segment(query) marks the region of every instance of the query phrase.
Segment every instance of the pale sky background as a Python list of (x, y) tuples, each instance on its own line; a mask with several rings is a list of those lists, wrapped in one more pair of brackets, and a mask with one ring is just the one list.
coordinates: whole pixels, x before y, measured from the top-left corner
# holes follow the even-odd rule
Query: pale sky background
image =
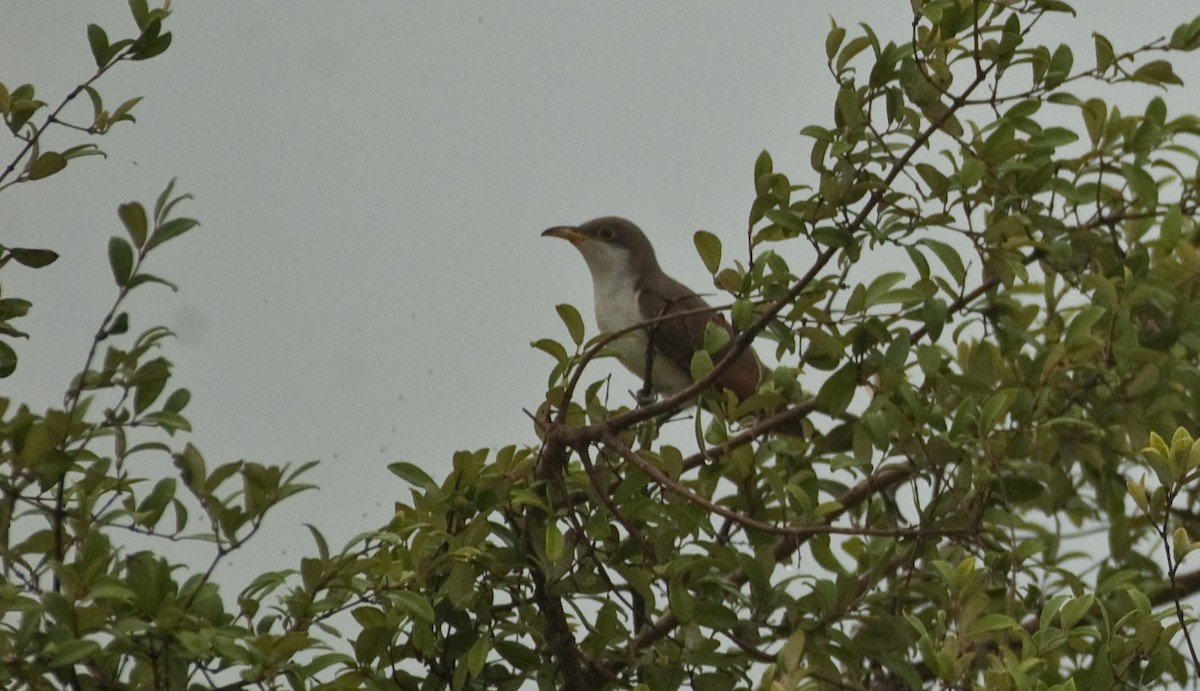
[[(125, 235), (115, 213), (118, 204), (136, 198), (149, 206), (171, 177), (196, 199), (177, 208), (203, 225), (153, 255), (147, 270), (179, 283), (180, 293), (149, 287), (132, 301), (133, 333), (162, 322), (179, 334), (162, 353), (176, 364), (172, 385), (191, 388), (192, 440), (214, 465), (239, 458), (269, 462), (323, 460), (308, 479), (322, 486), (277, 510), (250, 550), (237, 555), (223, 577), (237, 583), (262, 570), (291, 567), (314, 549), (302, 522), (316, 523), (334, 544), (384, 523), (409, 488), (385, 469), (394, 460), (414, 461), (440, 480), (454, 451), (536, 440), (524, 412), (540, 404), (551, 360), (527, 344), (544, 336), (567, 339), (553, 308), (559, 301), (577, 304), (591, 328), (591, 288), (583, 262), (566, 243), (538, 237), (543, 228), (611, 213), (628, 217), (648, 231), (668, 272), (701, 291), (712, 285), (690, 241), (700, 227), (718, 233), (735, 259), (752, 195), (753, 161), (764, 147), (796, 182), (810, 182), (805, 124), (829, 122), (834, 89), (822, 48), (832, 14), (844, 27), (868, 20), (883, 40), (908, 41), (911, 19), (907, 0), (698, 4), (681, 2), (560, 4), (356, 2), (178, 2), (166, 28), (175, 35), (170, 51), (149, 62), (120, 65), (97, 85), (109, 108), (140, 94), (136, 125), (120, 124), (98, 142), (109, 157), (80, 159), (55, 177), (0, 193), (0, 243), (54, 248), (63, 258), (39, 272), (9, 266), (2, 277), (5, 294), (32, 299), (35, 311), (16, 324), (34, 338), (16, 344), (22, 359), (16, 376), (0, 382), (0, 392), (44, 409), (60, 399), (115, 291), (105, 255), (109, 235)], [(95, 69), (84, 35), (87, 23), (101, 23), (112, 40), (134, 32), (125, 2), (0, 2), (0, 79), (11, 88), (28, 80), (52, 106)], [(1198, 12), (1193, 1), (1085, 0), (1078, 20), (1048, 23), (1041, 35), (1073, 42), (1077, 66), (1092, 65), (1091, 32), (1098, 29), (1127, 50), (1164, 34)], [(1179, 61), (1189, 90), (1168, 102), (1200, 113), (1195, 55)], [(57, 128), (43, 148), (63, 148), (86, 140)], [(621, 374), (616, 390), (636, 388), (637, 378)], [(0, 147), (4, 162), (16, 151), (7, 140)], [(1155, 92), (1143, 90), (1129, 97), (1139, 104)]]

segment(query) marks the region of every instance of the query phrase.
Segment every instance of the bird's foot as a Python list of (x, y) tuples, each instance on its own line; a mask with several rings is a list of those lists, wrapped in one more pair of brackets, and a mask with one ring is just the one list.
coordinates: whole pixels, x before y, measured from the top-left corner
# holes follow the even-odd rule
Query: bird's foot
[(657, 401), (658, 397), (653, 391), (647, 388), (643, 388), (635, 392), (632, 392), (638, 407), (643, 407), (651, 404)]

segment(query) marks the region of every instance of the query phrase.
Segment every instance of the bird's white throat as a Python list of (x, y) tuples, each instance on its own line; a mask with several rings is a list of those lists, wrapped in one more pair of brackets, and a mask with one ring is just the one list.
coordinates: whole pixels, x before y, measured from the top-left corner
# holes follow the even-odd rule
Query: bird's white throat
[(640, 312), (638, 290), (636, 284), (637, 278), (633, 270), (631, 258), (627, 250), (607, 244), (597, 243), (585, 243), (581, 249), (592, 276), (596, 322), (601, 332), (611, 332), (626, 328), (644, 320)]

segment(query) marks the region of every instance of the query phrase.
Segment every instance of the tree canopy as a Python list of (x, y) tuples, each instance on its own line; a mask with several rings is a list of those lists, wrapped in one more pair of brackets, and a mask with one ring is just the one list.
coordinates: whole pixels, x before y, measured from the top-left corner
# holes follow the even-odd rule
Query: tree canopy
[[(414, 462), (390, 466), (412, 489), (396, 501), (394, 518), (335, 548), (312, 526), (313, 554), (230, 595), (213, 578), (222, 562), (252, 539), (274, 505), (307, 488), (302, 465), (211, 464), (187, 438), (189, 391), (170, 384), (169, 331), (156, 325), (135, 334), (126, 296), (171, 282), (148, 271), (154, 256), (198, 224), (180, 215), (173, 182), (150, 204), (120, 203), (107, 252), (116, 292), (60, 407), (40, 412), (0, 397), (0, 679), (7, 688), (623, 689), (1168, 688), (1198, 684), (1200, 660), (1195, 643), (1200, 470), (1200, 230), (1197, 226), (1200, 116), (1170, 113), (1162, 94), (1183, 85), (1170, 60), (1200, 47), (1200, 18), (1129, 44), (1094, 33), (1091, 55), (1080, 55), (1041, 29), (1048, 17), (1078, 12), (1062, 0), (930, 0), (915, 3), (910, 36), (889, 38), (870, 25), (829, 28), (824, 50), (835, 94), (828, 121), (802, 128), (812, 150), (808, 161), (777, 162), (765, 151), (753, 163), (744, 247), (725, 248), (712, 232), (695, 233), (696, 251), (726, 299), (733, 341), (716, 334), (692, 362), (693, 387), (660, 400), (639, 402), (590, 368), (617, 334), (590, 334), (577, 308), (559, 305), (565, 333), (533, 342), (549, 358), (546, 396), (510, 447), (456, 453), (450, 475), (435, 479)], [(52, 108), (28, 85), (0, 85), (0, 113), (17, 147), (0, 176), (0, 189), (72, 172), (76, 158), (101, 152), (92, 139), (133, 118), (137, 98), (108, 110), (99, 89), (107, 71), (167, 52), (169, 11), (132, 0), (133, 34), (113, 42), (99, 25), (86, 29), (96, 71)], [(744, 401), (710, 390), (718, 373), (751, 346), (780, 363), (755, 394)], [(15, 371), (29, 299), (0, 296), (0, 377)], [(194, 540), (212, 554), (206, 570), (187, 569), (144, 546), (155, 540)], [(0, 246), (0, 268), (53, 271), (53, 249)], [(84, 141), (51, 151), (45, 133), (65, 130)], [(174, 472), (151, 478), (146, 458), (170, 458)], [(90, 123), (67, 119), (83, 95), (92, 103)], [(776, 433), (801, 420), (803, 437)]]

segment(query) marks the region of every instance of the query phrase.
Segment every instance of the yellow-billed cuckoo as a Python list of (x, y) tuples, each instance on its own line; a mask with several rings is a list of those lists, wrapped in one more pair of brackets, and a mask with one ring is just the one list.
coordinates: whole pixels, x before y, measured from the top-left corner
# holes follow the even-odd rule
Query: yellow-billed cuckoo
[[(658, 264), (653, 247), (642, 231), (630, 221), (616, 217), (601, 217), (577, 226), (559, 226), (545, 230), (541, 235), (562, 238), (571, 242), (583, 256), (592, 276), (596, 324), (602, 332), (614, 332), (651, 320), (677, 313), (687, 313), (632, 332), (612, 342), (620, 361), (637, 376), (645, 378), (647, 372), (646, 353), (654, 354), (650, 369), (652, 387), (658, 392), (669, 396), (691, 385), (690, 368), (694, 353), (703, 348), (707, 323), (715, 322), (733, 333), (729, 324), (696, 293), (664, 273)], [(754, 394), (766, 371), (752, 350), (746, 349), (716, 380), (716, 388), (730, 390), (743, 400)], [(712, 356), (715, 363), (720, 361), (731, 344)], [(647, 329), (653, 339), (647, 348)]]

